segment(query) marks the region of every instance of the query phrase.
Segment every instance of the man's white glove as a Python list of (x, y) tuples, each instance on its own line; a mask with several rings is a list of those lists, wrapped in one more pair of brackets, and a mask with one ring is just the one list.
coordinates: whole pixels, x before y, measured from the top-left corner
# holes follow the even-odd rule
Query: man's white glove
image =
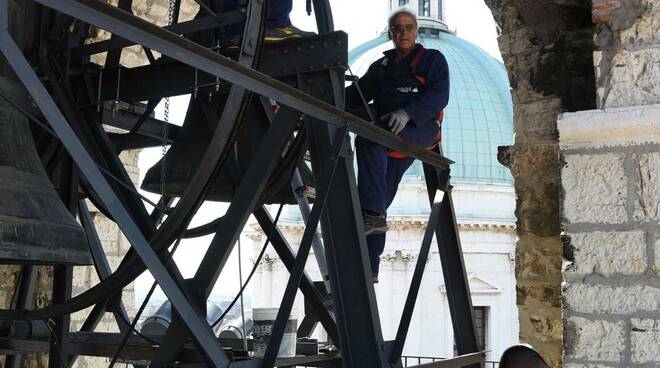
[(381, 119), (381, 121), (387, 121), (388, 126), (391, 132), (395, 134), (399, 134), (405, 127), (408, 122), (409, 122), (410, 118), (407, 112), (403, 109), (399, 109), (385, 115)]

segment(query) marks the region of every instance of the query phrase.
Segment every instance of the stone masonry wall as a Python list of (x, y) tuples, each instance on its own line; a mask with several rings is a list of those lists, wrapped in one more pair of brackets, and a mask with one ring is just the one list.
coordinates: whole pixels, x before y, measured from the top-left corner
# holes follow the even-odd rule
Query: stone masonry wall
[(588, 366), (609, 367), (657, 367), (660, 363), (660, 105), (651, 105), (582, 112), (564, 115), (559, 119), (560, 140), (563, 165), (561, 174), (563, 194), (562, 207), (564, 233), (563, 237), (565, 261), (563, 297), (564, 301), (564, 361), (566, 367), (575, 368)]
[(513, 96), (515, 144), (500, 151), (500, 161), (511, 169), (517, 198), (516, 211), (518, 241), (516, 245), (516, 283), (521, 342), (530, 344), (554, 367), (561, 366), (562, 348), (561, 288), (561, 248), (559, 218), (559, 149), (557, 141), (557, 116), (560, 112), (595, 108), (592, 49), (591, 3), (586, 1), (563, 1), (486, 0), (502, 32), (498, 40), (503, 59), (509, 73)]
[(660, 102), (660, 89), (657, 82), (660, 77), (660, 18), (660, 0), (636, 0), (632, 1), (616, 0), (595, 0), (593, 4), (593, 22), (596, 24), (594, 38), (595, 45), (594, 60), (597, 84), (598, 100), (598, 108), (604, 108), (651, 104)]

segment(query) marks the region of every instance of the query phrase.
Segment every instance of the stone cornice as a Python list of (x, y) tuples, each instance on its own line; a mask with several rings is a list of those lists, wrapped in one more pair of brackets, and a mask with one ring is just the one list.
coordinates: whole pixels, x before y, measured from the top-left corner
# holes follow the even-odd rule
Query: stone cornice
[(562, 149), (593, 148), (612, 146), (639, 145), (653, 143), (660, 143), (660, 104), (596, 110), (592, 110), (561, 114), (558, 120), (559, 142)]
[[(474, 221), (458, 219), (458, 227), (459, 231), (487, 231), (499, 233), (513, 233), (515, 230), (515, 223), (495, 220), (474, 220)], [(393, 216), (388, 219), (387, 223), (390, 230), (398, 230), (403, 231), (407, 230), (420, 231), (424, 231), (428, 222), (426, 217), (397, 217)], [(287, 232), (302, 232), (304, 229), (303, 222), (287, 221), (278, 223), (280, 230)], [(263, 235), (258, 225), (254, 224), (250, 231), (246, 231), (246, 235), (251, 239), (255, 240), (259, 240)]]

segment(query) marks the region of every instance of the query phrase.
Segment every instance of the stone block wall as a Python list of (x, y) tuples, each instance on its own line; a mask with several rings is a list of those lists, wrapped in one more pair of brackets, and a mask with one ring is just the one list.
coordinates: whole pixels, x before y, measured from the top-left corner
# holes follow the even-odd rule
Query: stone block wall
[(657, 367), (660, 363), (660, 264), (660, 143), (660, 67), (660, 2), (652, 0), (618, 1), (597, 0), (592, 3), (592, 19), (595, 25), (594, 40), (594, 62), (599, 110), (587, 111), (563, 115), (558, 121), (562, 162), (562, 218), (565, 265), (563, 294), (564, 304), (564, 361), (567, 367)]
[(595, 0), (592, 5), (593, 9), (592, 19), (595, 25), (594, 41), (595, 45), (594, 60), (599, 108), (617, 107), (658, 103), (660, 99), (660, 89), (657, 82), (660, 77), (660, 22), (660, 3), (656, 0)]
[[(131, 9), (133, 14), (152, 23), (162, 26), (167, 24), (169, 13), (169, 0), (134, 0)], [(142, 47), (138, 45), (134, 45), (123, 50), (120, 61), (121, 65), (128, 67), (134, 67), (148, 64), (148, 60)], [(199, 5), (193, 0), (182, 0), (179, 17), (179, 22), (182, 22), (193, 19), (199, 10)], [(89, 42), (97, 42), (111, 38), (111, 33), (101, 29), (95, 28), (89, 38)], [(93, 56), (92, 61), (100, 65), (105, 65), (106, 53), (101, 53)], [(107, 0), (107, 2), (117, 7), (118, 0)], [(160, 56), (159, 52), (153, 51), (156, 58)]]
[(660, 363), (660, 122), (660, 105), (647, 105), (563, 114), (558, 121), (562, 162), (562, 214), (564, 257), (564, 362), (566, 367), (657, 367)]

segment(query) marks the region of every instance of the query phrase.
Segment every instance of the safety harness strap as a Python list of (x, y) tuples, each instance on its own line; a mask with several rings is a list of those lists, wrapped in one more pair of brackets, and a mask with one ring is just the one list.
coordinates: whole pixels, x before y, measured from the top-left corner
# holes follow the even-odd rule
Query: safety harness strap
[[(412, 74), (418, 81), (423, 88), (427, 87), (427, 81), (425, 77), (417, 73), (417, 66), (420, 60), (426, 49), (424, 47), (420, 47), (420, 48), (414, 56), (409, 66), (410, 70)], [(392, 150), (388, 150), (388, 156), (392, 158), (396, 158), (401, 159), (409, 157), (401, 152)], [(441, 129), (439, 131), (434, 142), (430, 147), (425, 147), (428, 149), (433, 149), (440, 143), (441, 139)], [(437, 118), (436, 122), (440, 128), (443, 120), (444, 115), (444, 111), (441, 110)]]

